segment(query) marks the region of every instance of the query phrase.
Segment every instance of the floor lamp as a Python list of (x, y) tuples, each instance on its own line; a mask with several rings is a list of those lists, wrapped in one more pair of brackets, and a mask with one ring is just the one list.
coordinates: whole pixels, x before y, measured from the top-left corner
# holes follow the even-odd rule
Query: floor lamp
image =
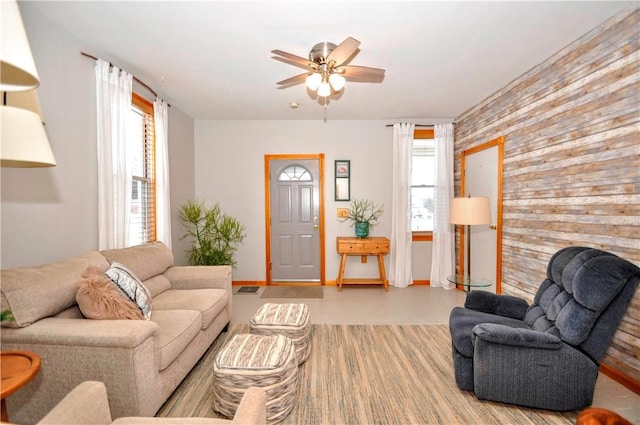
[(483, 225), (491, 223), (491, 217), (489, 199), (488, 197), (469, 197), (459, 197), (452, 199), (450, 210), (450, 224), (465, 225), (464, 233), (465, 235), (465, 248), (463, 284), (468, 291), (471, 283), (470, 274), (471, 259), (470, 254), (470, 225)]
[(39, 84), (39, 79), (19, 10), (18, 3), (14, 0), (0, 0), (0, 39), (4, 41), (0, 47), (0, 123), (0, 167), (48, 167), (56, 164), (43, 124), (43, 120), (36, 89)]

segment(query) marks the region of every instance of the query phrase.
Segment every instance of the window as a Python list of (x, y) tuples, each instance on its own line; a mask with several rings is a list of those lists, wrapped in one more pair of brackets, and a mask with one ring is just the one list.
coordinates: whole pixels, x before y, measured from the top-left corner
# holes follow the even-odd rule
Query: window
[(413, 232), (430, 232), (433, 230), (434, 196), (435, 171), (434, 134), (433, 130), (415, 130), (412, 161), (411, 190), (411, 228)]
[(307, 170), (307, 169), (301, 166), (297, 165), (292, 165), (284, 170), (282, 172), (278, 178), (279, 181), (312, 181), (311, 174)]
[(156, 220), (155, 207), (156, 203), (155, 166), (155, 144), (153, 106), (151, 103), (134, 93), (132, 99), (132, 106), (128, 118), (128, 126), (127, 143), (133, 155), (133, 172), (131, 202), (131, 209), (128, 238), (128, 247), (156, 240)]

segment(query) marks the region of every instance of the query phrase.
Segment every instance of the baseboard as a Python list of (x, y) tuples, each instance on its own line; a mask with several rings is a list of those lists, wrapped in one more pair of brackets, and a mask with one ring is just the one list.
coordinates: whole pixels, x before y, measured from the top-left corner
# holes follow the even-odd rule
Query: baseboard
[(637, 394), (640, 394), (640, 383), (627, 375), (614, 368), (603, 363), (600, 366), (600, 372), (632, 391)]
[(232, 286), (266, 286), (266, 281), (232, 281)]
[[(236, 280), (232, 281), (232, 286), (267, 286), (266, 281), (245, 281)], [(334, 280), (330, 281), (325, 281), (325, 286), (336, 286), (336, 282), (337, 281)], [(302, 284), (299, 282), (292, 282), (291, 285), (298, 284)], [(305, 284), (309, 284), (307, 283), (302, 283)]]
[[(233, 286), (266, 286), (266, 281), (238, 281), (234, 280), (232, 283)], [(413, 280), (413, 285), (423, 285), (430, 286), (430, 280)], [(325, 286), (336, 286), (336, 280), (325, 280)]]

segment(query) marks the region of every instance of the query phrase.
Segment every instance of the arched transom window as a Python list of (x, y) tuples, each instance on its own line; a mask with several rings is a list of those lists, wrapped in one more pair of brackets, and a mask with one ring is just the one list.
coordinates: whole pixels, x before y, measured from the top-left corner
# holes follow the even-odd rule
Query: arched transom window
[(285, 169), (281, 172), (278, 178), (279, 181), (312, 181), (312, 177), (309, 171), (305, 167), (298, 165), (291, 165)]

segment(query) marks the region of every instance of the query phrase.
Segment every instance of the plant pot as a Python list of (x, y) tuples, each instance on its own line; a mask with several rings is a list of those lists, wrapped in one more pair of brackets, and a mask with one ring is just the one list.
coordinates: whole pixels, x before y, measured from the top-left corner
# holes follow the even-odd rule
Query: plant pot
[(360, 238), (364, 238), (368, 237), (369, 233), (369, 223), (367, 222), (356, 222), (355, 225), (355, 233), (356, 237)]

